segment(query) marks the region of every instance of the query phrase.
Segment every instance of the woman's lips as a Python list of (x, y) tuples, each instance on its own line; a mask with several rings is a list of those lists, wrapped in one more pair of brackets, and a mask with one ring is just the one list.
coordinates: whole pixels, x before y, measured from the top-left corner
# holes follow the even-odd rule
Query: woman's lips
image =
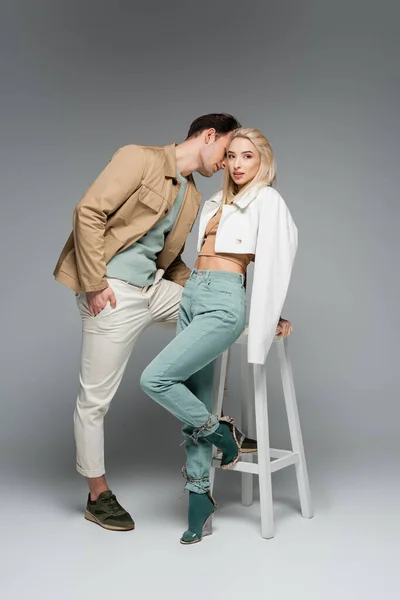
[(237, 178), (239, 178), (243, 176), (245, 174), (243, 173), (234, 173), (234, 177)]

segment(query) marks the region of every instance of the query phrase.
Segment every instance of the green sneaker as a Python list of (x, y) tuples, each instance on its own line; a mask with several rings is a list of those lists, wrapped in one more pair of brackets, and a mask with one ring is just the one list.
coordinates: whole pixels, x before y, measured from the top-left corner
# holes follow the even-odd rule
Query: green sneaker
[(110, 490), (101, 493), (96, 501), (92, 501), (89, 494), (86, 508), (85, 517), (88, 520), (95, 523), (108, 530), (123, 531), (133, 530), (135, 528), (135, 524), (129, 513), (120, 505), (112, 491)]

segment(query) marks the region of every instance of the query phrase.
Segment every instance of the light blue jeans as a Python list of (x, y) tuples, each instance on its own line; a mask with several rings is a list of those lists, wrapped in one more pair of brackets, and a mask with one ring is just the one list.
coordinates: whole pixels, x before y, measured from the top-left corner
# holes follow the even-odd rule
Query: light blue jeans
[(217, 429), (219, 424), (216, 416), (211, 414), (213, 390), (214, 360), (236, 341), (244, 329), (246, 320), (246, 298), (243, 275), (225, 271), (203, 271), (193, 270), (184, 288), (181, 302), (177, 328), (177, 335), (149, 365), (142, 374), (140, 385), (146, 393), (184, 423), (183, 432), (186, 443), (187, 464), (184, 473), (187, 479), (186, 489), (199, 493), (206, 493), (210, 487), (209, 477), (212, 455), (212, 445), (206, 438)]

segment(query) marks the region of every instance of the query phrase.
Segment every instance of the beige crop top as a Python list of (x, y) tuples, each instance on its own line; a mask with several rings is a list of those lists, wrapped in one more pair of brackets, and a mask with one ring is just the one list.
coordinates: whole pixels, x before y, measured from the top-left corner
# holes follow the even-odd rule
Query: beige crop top
[(245, 272), (249, 264), (254, 258), (254, 254), (240, 254), (218, 253), (215, 252), (215, 245), (216, 235), (222, 212), (222, 206), (213, 217), (208, 222), (205, 232), (205, 239), (198, 256), (214, 257), (217, 258), (223, 258), (231, 261), (242, 267)]

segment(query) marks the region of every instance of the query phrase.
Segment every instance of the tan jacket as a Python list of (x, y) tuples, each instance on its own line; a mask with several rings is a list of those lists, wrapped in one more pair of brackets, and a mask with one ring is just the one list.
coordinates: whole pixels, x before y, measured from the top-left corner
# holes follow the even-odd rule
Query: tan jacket
[[(108, 286), (105, 276), (106, 265), (114, 255), (123, 250), (142, 237), (169, 212), (176, 198), (181, 184), (177, 178), (175, 144), (163, 147), (127, 145), (118, 150), (104, 170), (89, 188), (75, 209), (73, 216), (73, 230), (62, 251), (54, 272), (55, 279), (76, 292), (102, 290)], [(182, 205), (173, 228), (165, 240), (165, 244), (156, 261), (157, 268), (165, 270), (164, 277), (184, 286), (191, 270), (182, 262), (181, 255), (188, 235), (197, 217), (202, 195), (197, 191), (192, 176), (190, 176)]]

